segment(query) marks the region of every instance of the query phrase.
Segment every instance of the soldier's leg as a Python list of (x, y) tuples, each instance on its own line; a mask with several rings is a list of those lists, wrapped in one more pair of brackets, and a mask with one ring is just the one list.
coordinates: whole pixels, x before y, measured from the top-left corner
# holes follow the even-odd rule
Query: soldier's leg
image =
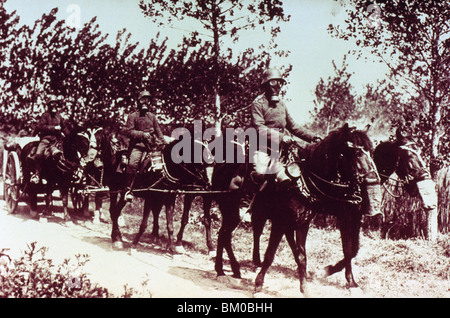
[(125, 200), (130, 201), (133, 199), (132, 190), (133, 184), (143, 155), (143, 151), (141, 149), (137, 148), (133, 148), (130, 154), (129, 162), (126, 171), (126, 182), (128, 187), (127, 191), (125, 195)]
[(255, 197), (265, 183), (266, 177), (266, 173), (271, 172), (268, 169), (270, 162), (270, 156), (266, 152), (256, 151), (253, 156), (253, 171), (251, 171), (250, 176), (251, 182), (247, 185), (240, 203), (240, 215), (243, 222), (251, 222), (251, 208)]
[(32, 159), (31, 157), (33, 164), (33, 170), (34, 172), (30, 179), (30, 182), (35, 183), (37, 183), (36, 184), (40, 182), (40, 177), (42, 166), (44, 159), (46, 148), (47, 150), (50, 145), (50, 141), (46, 139), (42, 139), (38, 145), (36, 152), (33, 157)]

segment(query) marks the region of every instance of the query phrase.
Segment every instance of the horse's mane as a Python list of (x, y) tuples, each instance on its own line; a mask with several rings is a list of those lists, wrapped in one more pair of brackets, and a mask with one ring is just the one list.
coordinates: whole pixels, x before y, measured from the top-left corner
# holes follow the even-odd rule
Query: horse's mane
[[(353, 160), (354, 156), (350, 154), (349, 149), (353, 147), (361, 147), (367, 152), (372, 153), (373, 149), (373, 144), (365, 132), (361, 130), (357, 130), (345, 124), (345, 125), (338, 129), (331, 132), (321, 141), (307, 147), (306, 157), (307, 159), (307, 171), (318, 174), (325, 178), (332, 180), (342, 178), (347, 178), (350, 176), (350, 172), (354, 164)], [(343, 175), (344, 169), (347, 172), (345, 176)]]
[(350, 142), (357, 146), (363, 147), (365, 151), (372, 153), (373, 151), (373, 144), (366, 132), (349, 127), (347, 124), (342, 127), (329, 133), (322, 141), (314, 144), (307, 147), (311, 157), (321, 156), (326, 155), (330, 155), (330, 153), (339, 153), (340, 149), (339, 147), (343, 146), (346, 141)]

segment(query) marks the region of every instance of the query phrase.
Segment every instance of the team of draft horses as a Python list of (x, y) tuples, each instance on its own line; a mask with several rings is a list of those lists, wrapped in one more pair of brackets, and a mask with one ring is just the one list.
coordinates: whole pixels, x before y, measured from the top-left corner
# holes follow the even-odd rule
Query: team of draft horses
[[(280, 91), (285, 82), (278, 69), (270, 68), (264, 72), (261, 84), (261, 93), (251, 104), (251, 126), (257, 133), (258, 147), (249, 152), (250, 144), (216, 136), (209, 143), (185, 136), (197, 132), (186, 129), (171, 139), (164, 136), (155, 114), (151, 112), (152, 98), (148, 91), (142, 91), (137, 99), (137, 110), (128, 115), (122, 134), (117, 129), (102, 127), (100, 122), (94, 120), (88, 128), (65, 123), (58, 111), (60, 100), (50, 99), (47, 104), (47, 110), (36, 127), (41, 140), (26, 156), (29, 166), (29, 183), (37, 185), (49, 183), (52, 176), (47, 171), (58, 171), (56, 180), (70, 180), (76, 183), (88, 183), (109, 191), (113, 242), (121, 244), (122, 240), (118, 222), (121, 210), (136, 195), (144, 197), (144, 217), (138, 234), (133, 242), (135, 247), (146, 226), (150, 210), (155, 214), (153, 234), (158, 234), (157, 216), (162, 206), (166, 205), (166, 213), (169, 247), (172, 248), (174, 202), (177, 193), (186, 193), (185, 212), (187, 214), (193, 196), (202, 194), (205, 205), (205, 223), (208, 247), (211, 251), (209, 208), (212, 200), (216, 201), (222, 216), (222, 224), (218, 234), (215, 268), (218, 275), (223, 275), (223, 250), (227, 251), (234, 278), (241, 276), (239, 263), (234, 255), (231, 243), (232, 233), (243, 217), (251, 217), (254, 234), (253, 262), (262, 267), (256, 279), (256, 290), (262, 289), (265, 274), (272, 262), (281, 237), (286, 237), (298, 267), (300, 290), (303, 291), (306, 278), (306, 261), (305, 242), (310, 222), (317, 212), (336, 215), (341, 234), (344, 258), (335, 265), (326, 267), (328, 276), (344, 268), (348, 287), (357, 287), (351, 268), (351, 261), (359, 249), (359, 233), (363, 215), (373, 216), (380, 215), (381, 191), (380, 185), (394, 172), (419, 192), (431, 178), (419, 155), (408, 138), (399, 131), (395, 142), (384, 142), (375, 152), (366, 132), (344, 125), (323, 138), (310, 134), (293, 120), (280, 96)], [(271, 234), (263, 262), (259, 254), (259, 240), (265, 221), (272, 220)], [(184, 214), (177, 244), (182, 244), (181, 237), (187, 219)], [(200, 149), (203, 160), (195, 160), (192, 149)], [(310, 144), (301, 148), (292, 136), (300, 138)], [(128, 138), (128, 147), (120, 146), (123, 133)], [(220, 156), (226, 160), (214, 161), (221, 150)], [(62, 147), (56, 146), (61, 139), (63, 135)], [(64, 182), (58, 181), (60, 187), (64, 189)], [(238, 160), (239, 154), (246, 160)], [(46, 166), (49, 159), (53, 164)]]

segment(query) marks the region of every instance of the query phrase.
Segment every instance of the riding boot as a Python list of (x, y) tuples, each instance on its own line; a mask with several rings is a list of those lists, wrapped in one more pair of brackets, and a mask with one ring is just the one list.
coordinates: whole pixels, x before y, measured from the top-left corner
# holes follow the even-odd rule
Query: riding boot
[(132, 201), (134, 197), (132, 193), (132, 188), (136, 174), (134, 173), (128, 173), (128, 172), (124, 175), (126, 175), (126, 182), (127, 186), (126, 191), (124, 197), (125, 201), (131, 202)]
[(259, 192), (263, 191), (266, 185), (267, 185), (267, 181), (264, 175), (260, 175), (255, 171), (250, 172), (250, 178), (252, 182), (248, 185), (247, 185), (240, 203), (240, 217), (243, 223), (250, 223), (251, 221), (252, 207), (255, 200), (256, 196)]
[(41, 168), (42, 160), (40, 160), (40, 158), (30, 157), (31, 167), (30, 183), (35, 184), (39, 184), (41, 180), (40, 176), (40, 172)]

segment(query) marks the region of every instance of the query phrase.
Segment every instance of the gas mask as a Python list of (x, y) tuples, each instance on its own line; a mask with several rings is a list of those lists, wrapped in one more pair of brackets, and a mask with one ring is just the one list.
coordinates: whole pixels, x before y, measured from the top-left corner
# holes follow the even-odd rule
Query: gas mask
[(54, 102), (52, 102), (48, 104), (48, 111), (51, 115), (55, 115), (57, 112), (58, 103)]
[(142, 113), (144, 113), (148, 112), (150, 107), (151, 101), (151, 99), (147, 97), (142, 97), (144, 98), (139, 99), (139, 108)]
[(280, 101), (279, 94), (283, 85), (282, 81), (278, 79), (270, 79), (265, 85), (265, 87), (266, 95), (269, 101), (275, 103)]

